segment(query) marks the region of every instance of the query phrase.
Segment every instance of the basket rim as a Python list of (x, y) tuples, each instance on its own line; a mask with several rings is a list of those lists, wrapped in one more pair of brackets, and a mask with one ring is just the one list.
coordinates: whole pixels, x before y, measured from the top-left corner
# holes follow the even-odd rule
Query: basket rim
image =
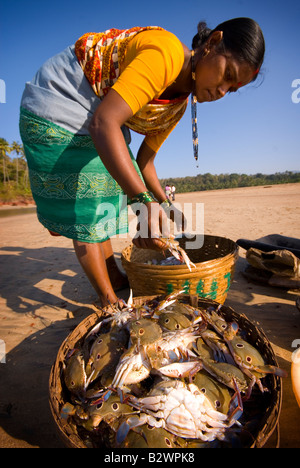
[[(133, 243), (131, 243), (123, 249), (121, 255), (121, 260), (128, 264), (132, 264), (136, 265), (145, 269), (149, 268), (152, 270), (156, 269), (159, 270), (166, 270), (171, 268), (172, 271), (177, 270), (186, 270), (190, 271), (186, 264), (178, 265), (151, 265), (139, 262), (133, 262), (125, 258), (124, 253), (131, 249), (135, 247)], [(193, 262), (197, 267), (204, 266), (208, 265), (210, 263), (219, 261), (220, 262), (226, 262), (230, 257), (234, 258), (238, 258), (239, 248), (238, 244), (234, 241), (228, 238), (223, 237), (219, 236), (206, 236), (209, 237), (217, 237), (222, 239), (231, 241), (233, 243), (234, 249), (229, 253), (223, 256), (214, 259), (206, 260), (202, 262)]]

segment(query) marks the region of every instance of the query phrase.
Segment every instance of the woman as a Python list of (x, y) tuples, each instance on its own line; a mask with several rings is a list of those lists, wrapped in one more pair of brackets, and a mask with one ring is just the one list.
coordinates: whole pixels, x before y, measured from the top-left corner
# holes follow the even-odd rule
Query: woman
[[(191, 50), (171, 33), (157, 27), (137, 28), (122, 31), (114, 29), (99, 34), (91, 33), (84, 35), (71, 47), (46, 62), (31, 82), (26, 84), (21, 105), (20, 129), (29, 168), (32, 192), (36, 202), (39, 221), (54, 235), (63, 235), (72, 239), (77, 257), (103, 305), (117, 302), (116, 290), (125, 285), (123, 276), (115, 264), (110, 237), (127, 231), (127, 196), (130, 203), (143, 204), (138, 220), (140, 230), (133, 242), (140, 248), (165, 249), (159, 238), (166, 216), (170, 216), (170, 207), (156, 174), (154, 162), (157, 151), (183, 115), (187, 105), (188, 96), (192, 93), (194, 155), (197, 159), (196, 102), (215, 101), (255, 80), (263, 61), (264, 53), (264, 39), (258, 24), (247, 18), (238, 18), (222, 23), (212, 31), (200, 22)], [(128, 146), (128, 128), (145, 135), (135, 162)]]

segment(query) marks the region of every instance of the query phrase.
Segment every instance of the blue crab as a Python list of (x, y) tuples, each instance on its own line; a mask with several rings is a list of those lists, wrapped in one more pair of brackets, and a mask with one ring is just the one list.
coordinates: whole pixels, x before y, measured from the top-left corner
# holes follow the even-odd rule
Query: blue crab
[(205, 343), (201, 337), (197, 339), (196, 345), (193, 347), (193, 351), (198, 355), (204, 369), (221, 383), (234, 390), (238, 389), (239, 392), (247, 393), (249, 384), (249, 382), (242, 370), (235, 365), (230, 364), (226, 362), (217, 362), (214, 358), (214, 354), (211, 348), (207, 345)]
[(171, 238), (161, 237), (160, 236), (159, 240), (162, 241), (173, 256), (182, 263), (184, 262), (191, 272), (192, 268), (192, 267), (196, 268), (196, 266), (189, 258), (184, 249), (180, 247), (179, 242)]
[(185, 444), (180, 445), (176, 436), (163, 428), (158, 428), (145, 424), (137, 428), (133, 428), (127, 435), (125, 439), (120, 446), (120, 448), (163, 448), (167, 449), (174, 448), (182, 448)]
[(67, 356), (63, 372), (64, 382), (69, 391), (79, 397), (83, 397), (89, 382), (86, 374), (85, 367), (85, 361), (84, 356), (82, 350), (78, 349), (73, 349)]
[(222, 440), (224, 437), (225, 430), (233, 425), (235, 421), (229, 421), (227, 415), (215, 409), (207, 396), (193, 383), (187, 384), (180, 380), (169, 380), (160, 382), (153, 386), (147, 397), (139, 398), (132, 396), (128, 398), (128, 403), (142, 412), (139, 417), (139, 420), (128, 419), (120, 428), (123, 433), (122, 438), (130, 428), (139, 425), (143, 422), (155, 427), (161, 427), (179, 437), (200, 439), (204, 441), (211, 441), (217, 438)]
[(109, 374), (113, 374), (121, 356), (126, 348), (129, 339), (127, 331), (123, 328), (119, 329), (116, 325), (108, 332), (97, 335), (91, 348), (89, 358), (86, 367), (86, 372), (89, 377), (91, 375), (90, 382), (92, 382), (102, 375), (108, 376)]
[[(150, 320), (149, 327), (147, 327), (147, 334), (143, 323), (139, 320), (140, 328), (135, 333), (139, 338), (133, 346), (129, 350), (124, 353), (119, 362), (112, 384), (114, 388), (138, 382), (149, 376), (151, 371), (164, 373), (164, 367), (174, 363), (173, 369), (178, 364), (180, 368), (182, 361), (193, 361), (194, 355), (190, 356), (189, 345), (196, 340), (200, 332), (192, 327), (186, 329), (162, 333), (161, 329), (157, 323)], [(170, 375), (170, 368), (166, 369), (167, 375)], [(196, 361), (192, 366), (199, 366)], [(189, 367), (192, 365), (188, 362)]]
[(239, 327), (237, 323), (233, 322), (234, 323), (229, 323), (223, 335), (224, 339), (228, 346), (236, 363), (244, 373), (246, 375), (252, 380), (252, 386), (256, 383), (262, 392), (266, 391), (267, 389), (263, 387), (261, 380), (264, 377), (269, 373), (274, 374), (280, 377), (287, 377), (287, 372), (273, 365), (266, 365), (264, 360), (258, 350), (249, 343), (243, 339), (241, 337), (238, 333)]

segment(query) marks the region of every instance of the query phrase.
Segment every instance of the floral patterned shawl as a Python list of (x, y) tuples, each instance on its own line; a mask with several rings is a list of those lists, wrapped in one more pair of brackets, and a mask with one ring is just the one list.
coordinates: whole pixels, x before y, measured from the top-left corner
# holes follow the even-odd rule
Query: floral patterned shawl
[[(102, 33), (88, 33), (82, 36), (75, 44), (75, 53), (85, 75), (92, 87), (94, 91), (101, 99), (105, 96), (117, 80), (120, 75), (120, 66), (124, 59), (128, 43), (134, 35), (142, 31), (163, 28), (155, 27), (136, 27), (124, 30), (114, 29), (108, 30)], [(163, 132), (176, 125), (184, 113), (187, 105), (187, 98), (165, 101), (156, 99), (147, 104), (130, 119), (125, 123), (128, 127), (137, 132), (147, 135), (155, 135)]]

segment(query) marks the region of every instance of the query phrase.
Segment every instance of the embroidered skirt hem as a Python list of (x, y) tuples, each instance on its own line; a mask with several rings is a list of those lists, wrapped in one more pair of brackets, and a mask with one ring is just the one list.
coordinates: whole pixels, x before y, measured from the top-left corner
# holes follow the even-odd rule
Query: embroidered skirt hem
[[(49, 230), (66, 237), (89, 243), (103, 242), (115, 235), (128, 233), (128, 221), (127, 198), (123, 191), (104, 166), (89, 135), (76, 135), (61, 127), (33, 114), (21, 107), (20, 118), (20, 132), (28, 165), (30, 182), (33, 197), (37, 207), (37, 216), (42, 225)], [(132, 160), (138, 174), (142, 177), (136, 162), (129, 149)]]

